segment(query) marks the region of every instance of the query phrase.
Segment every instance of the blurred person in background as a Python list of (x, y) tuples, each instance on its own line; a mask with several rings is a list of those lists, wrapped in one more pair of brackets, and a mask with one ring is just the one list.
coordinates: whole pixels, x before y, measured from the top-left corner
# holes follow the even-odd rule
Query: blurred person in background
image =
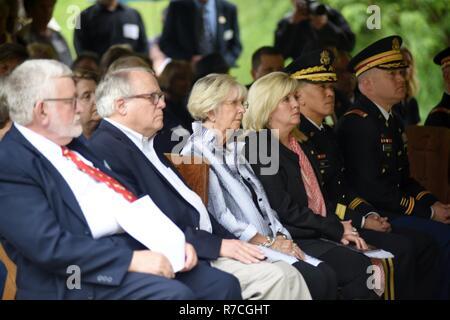
[(101, 57), (112, 45), (121, 44), (127, 44), (136, 52), (143, 54), (147, 54), (148, 50), (147, 40), (144, 23), (140, 14), (138, 11), (121, 3), (117, 0), (97, 0), (95, 4), (82, 11), (79, 17), (80, 28), (74, 30), (74, 46), (78, 54), (88, 50), (96, 53)]
[[(262, 46), (255, 51), (252, 56), (251, 76), (254, 81), (271, 72), (277, 71), (281, 71), (284, 66), (284, 60), (283, 56), (279, 50), (273, 47), (269, 46)], [(251, 84), (247, 85), (247, 90), (251, 85)]]
[(173, 59), (186, 60), (195, 63), (203, 57), (210, 54), (215, 53), (221, 54), (229, 67), (236, 67), (236, 61), (240, 55), (242, 50), (238, 20), (238, 11), (236, 5), (226, 0), (186, 0), (182, 1), (171, 1), (168, 8), (159, 45), (163, 52), (169, 57)]
[(450, 47), (448, 47), (436, 55), (433, 60), (436, 65), (440, 66), (442, 70), (442, 74), (444, 82), (444, 92), (441, 100), (431, 111), (428, 116), (426, 120), (425, 125), (430, 126), (439, 126), (443, 127), (450, 128)]
[(96, 129), (101, 119), (97, 112), (95, 101), (95, 92), (98, 80), (98, 76), (94, 73), (90, 71), (83, 70), (79, 70), (75, 69), (73, 72), (73, 78), (75, 83), (76, 89), (76, 94), (78, 98), (77, 103), (81, 103), (82, 110), (80, 113), (80, 120), (82, 127), (82, 137), (89, 140), (93, 133)]
[(69, 66), (72, 64), (72, 59), (68, 45), (61, 33), (48, 27), (49, 22), (52, 18), (56, 0), (24, 0), (23, 2), (25, 11), (28, 17), (31, 18), (31, 23), (20, 30), (18, 34), (18, 42), (22, 44), (27, 45), (34, 43), (41, 43), (46, 44), (51, 47), (56, 54), (58, 60)]
[(347, 22), (340, 12), (335, 9), (315, 1), (307, 0), (291, 0), (293, 11), (289, 13), (279, 21), (275, 33), (275, 37), (274, 46), (281, 51), (285, 59), (289, 58), (296, 59), (305, 49), (306, 51), (331, 46), (350, 52), (353, 48), (355, 44), (355, 36)]
[(405, 70), (406, 91), (404, 99), (400, 102), (396, 104), (392, 107), (392, 111), (397, 114), (402, 121), (405, 127), (409, 125), (417, 125), (420, 121), (420, 116), (418, 103), (415, 97), (418, 91), (418, 80), (416, 76), (416, 71), (415, 62), (412, 55), (411, 51), (405, 47), (400, 48), (403, 58), (405, 62), (408, 66)]

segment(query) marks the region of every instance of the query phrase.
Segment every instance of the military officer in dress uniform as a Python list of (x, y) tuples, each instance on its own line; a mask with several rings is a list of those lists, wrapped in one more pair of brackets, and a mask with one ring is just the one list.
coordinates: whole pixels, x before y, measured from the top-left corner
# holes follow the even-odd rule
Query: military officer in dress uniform
[[(298, 90), (301, 119), (299, 128), (308, 138), (308, 143), (314, 152), (309, 157), (314, 167), (326, 201), (336, 208), (335, 213), (342, 220), (351, 220), (353, 225), (357, 228), (360, 234), (368, 243), (392, 252), (396, 257), (392, 260), (383, 261), (386, 274), (391, 275), (395, 273), (394, 282), (391, 277), (386, 277), (386, 283), (385, 298), (393, 299), (432, 298), (436, 282), (436, 270), (438, 250), (432, 238), (416, 231), (400, 230), (391, 231), (390, 223), (371, 205), (357, 194), (346, 182), (343, 163), (334, 131), (324, 123), (324, 118), (332, 114), (334, 110), (334, 97), (333, 84), (336, 80), (336, 73), (332, 66), (333, 60), (333, 54), (327, 50), (319, 50), (302, 55), (287, 67), (285, 71), (290, 74), (292, 78), (297, 79), (304, 90)], [(327, 70), (328, 78), (308, 77), (308, 73), (313, 73), (315, 69)], [(309, 87), (304, 87), (307, 82)]]
[(450, 47), (448, 47), (440, 52), (435, 56), (433, 60), (435, 64), (441, 66), (444, 80), (445, 90), (442, 98), (438, 105), (433, 108), (429, 114), (426, 120), (425, 125), (430, 126), (438, 126), (450, 128)]
[(338, 122), (338, 137), (346, 168), (346, 177), (349, 182), (362, 197), (378, 209), (398, 214), (391, 218), (391, 224), (398, 227), (412, 228), (430, 234), (440, 244), (442, 275), (447, 278), (441, 281), (442, 286), (441, 297), (449, 298), (450, 239), (450, 205), (442, 203), (410, 176), (406, 145), (407, 141), (405, 132), (400, 120), (391, 113), (391, 107), (402, 99), (405, 89), (404, 69), (406, 65), (400, 51), (402, 39), (398, 36), (390, 36), (375, 42), (356, 55), (350, 62), (349, 67), (356, 75), (360, 94), (357, 98), (355, 104)]

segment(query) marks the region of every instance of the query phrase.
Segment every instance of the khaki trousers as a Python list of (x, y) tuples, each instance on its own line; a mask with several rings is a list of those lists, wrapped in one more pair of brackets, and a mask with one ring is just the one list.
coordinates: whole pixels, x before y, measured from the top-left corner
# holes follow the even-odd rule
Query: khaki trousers
[(301, 274), (296, 268), (285, 262), (279, 261), (273, 263), (263, 262), (252, 264), (245, 264), (233, 259), (220, 257), (219, 259), (211, 262), (212, 266), (223, 271), (230, 273), (238, 279), (241, 285), (242, 295), (245, 300), (311, 300), (311, 296), (306, 283)]

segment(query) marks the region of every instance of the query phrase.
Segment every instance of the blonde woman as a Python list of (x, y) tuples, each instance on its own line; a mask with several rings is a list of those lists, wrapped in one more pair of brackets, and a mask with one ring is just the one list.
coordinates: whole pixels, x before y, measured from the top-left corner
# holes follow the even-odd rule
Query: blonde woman
[[(343, 246), (353, 242), (359, 249), (367, 249), (366, 244), (349, 222), (340, 222), (334, 213), (328, 209), (320, 189), (320, 183), (308, 158), (313, 151), (308, 148), (305, 136), (297, 129), (300, 122), (300, 106), (298, 100), (300, 95), (311, 89), (306, 85), (300, 85), (286, 73), (274, 72), (259, 79), (252, 86), (249, 92), (249, 108), (243, 119), (243, 128), (252, 131), (249, 141), (256, 141), (260, 149), (264, 142), (268, 150), (275, 139), (278, 143), (279, 151), (270, 154), (278, 154), (278, 158), (272, 157), (271, 161), (278, 163), (278, 170), (271, 174), (264, 174), (263, 169), (268, 165), (263, 160), (261, 151), (251, 145), (247, 145), (247, 158), (255, 160), (252, 164), (255, 173), (262, 183), (267, 193), (270, 204), (276, 212), (296, 243), (307, 253), (325, 261), (336, 273), (338, 284), (341, 288), (342, 297), (346, 299), (366, 299), (375, 297), (373, 291), (368, 289), (366, 284), (367, 278), (366, 271), (371, 261), (363, 255), (350, 250)], [(273, 129), (265, 136), (266, 129)], [(263, 137), (268, 137), (267, 141), (261, 141)]]
[(415, 97), (417, 93), (418, 89), (418, 81), (416, 75), (416, 71), (415, 62), (411, 52), (408, 48), (402, 47), (400, 50), (402, 54), (404, 60), (407, 65), (405, 69), (405, 73), (406, 89), (405, 96), (403, 100), (392, 107), (392, 111), (399, 116), (404, 126), (413, 125), (419, 124), (420, 120), (419, 106), (417, 101)]
[(193, 132), (182, 152), (186, 155), (194, 155), (202, 157), (210, 164), (208, 209), (225, 228), (241, 240), (273, 249), (300, 259), (294, 265), (302, 274), (309, 288), (313, 299), (332, 299), (336, 297), (336, 281), (334, 273), (324, 262), (316, 268), (302, 261), (303, 253), (293, 241), (289, 231), (281, 224), (275, 211), (271, 208), (267, 197), (261, 184), (242, 153), (244, 144), (236, 134), (246, 109), (247, 89), (227, 74), (211, 74), (195, 82), (188, 103), (188, 109), (193, 117), (197, 121), (193, 123)]

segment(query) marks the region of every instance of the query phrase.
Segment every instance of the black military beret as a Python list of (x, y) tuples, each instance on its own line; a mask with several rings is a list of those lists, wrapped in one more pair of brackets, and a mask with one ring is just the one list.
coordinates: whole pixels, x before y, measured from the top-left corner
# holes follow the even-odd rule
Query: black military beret
[(398, 69), (408, 67), (400, 51), (400, 47), (402, 43), (402, 39), (400, 36), (394, 35), (379, 40), (373, 43), (361, 51), (351, 59), (348, 66), (349, 70), (358, 76), (364, 72), (375, 67), (382, 69)]
[(330, 50), (325, 49), (323, 50), (317, 50), (306, 52), (302, 54), (284, 69), (284, 72), (290, 74), (292, 79), (303, 80), (315, 83), (331, 82), (335, 82), (337, 78), (335, 71), (332, 65), (334, 57)]
[(450, 65), (450, 47), (447, 47), (447, 48), (443, 50), (436, 55), (433, 60), (435, 64), (439, 65), (443, 68), (449, 65)]

